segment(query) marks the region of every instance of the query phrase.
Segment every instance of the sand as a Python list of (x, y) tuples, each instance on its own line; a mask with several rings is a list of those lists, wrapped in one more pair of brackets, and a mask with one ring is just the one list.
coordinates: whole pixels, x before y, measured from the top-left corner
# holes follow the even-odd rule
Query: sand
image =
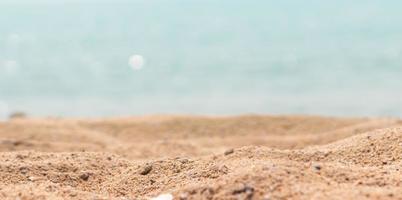
[(174, 198), (179, 200), (194, 199), (387, 199), (402, 199), (402, 121), (398, 119), (374, 118), (340, 118), (305, 116), (250, 116), (228, 117), (170, 116), (156, 116), (104, 119), (14, 119), (0, 124), (0, 199), (145, 199), (155, 197), (161, 194), (172, 194)]

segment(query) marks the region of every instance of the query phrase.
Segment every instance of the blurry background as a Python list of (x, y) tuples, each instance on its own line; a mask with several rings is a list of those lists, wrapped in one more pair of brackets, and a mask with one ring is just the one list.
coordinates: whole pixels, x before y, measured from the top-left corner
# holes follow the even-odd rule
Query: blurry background
[[(76, 1), (68, 0), (0, 0), (0, 117), (17, 110), (36, 116), (100, 116), (133, 115), (158, 113), (221, 114), (263, 113), (276, 114), (315, 114), (353, 116), (402, 116), (402, 2), (395, 0), (358, 0), (354, 1), (344, 0), (331, 1), (323, 0), (258, 0), (254, 1), (234, 0), (99, 0), (95, 1), (85, 0)], [(141, 54), (147, 61), (142, 70), (134, 70), (128, 66), (128, 58), (134, 54)]]

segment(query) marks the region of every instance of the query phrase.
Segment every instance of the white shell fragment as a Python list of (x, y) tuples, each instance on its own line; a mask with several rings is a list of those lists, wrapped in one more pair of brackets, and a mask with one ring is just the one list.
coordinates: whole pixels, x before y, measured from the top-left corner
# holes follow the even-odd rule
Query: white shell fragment
[(162, 194), (156, 197), (150, 199), (152, 200), (173, 200), (173, 195), (169, 194)]

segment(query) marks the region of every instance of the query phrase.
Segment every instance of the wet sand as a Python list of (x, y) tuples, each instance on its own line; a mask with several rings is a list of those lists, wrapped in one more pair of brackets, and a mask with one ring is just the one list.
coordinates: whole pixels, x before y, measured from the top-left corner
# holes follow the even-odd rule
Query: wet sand
[(339, 118), (308, 116), (258, 116), (250, 115), (227, 117), (176, 116), (156, 116), (104, 119), (15, 119), (0, 124), (0, 199), (146, 199), (168, 193), (173, 195), (175, 199), (373, 199), (402, 199), (402, 120), (389, 118)]

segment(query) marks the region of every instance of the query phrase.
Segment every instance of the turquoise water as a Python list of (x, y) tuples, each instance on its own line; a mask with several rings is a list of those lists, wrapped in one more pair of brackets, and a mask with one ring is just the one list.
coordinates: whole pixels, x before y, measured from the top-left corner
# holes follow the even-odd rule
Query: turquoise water
[[(107, 116), (164, 113), (221, 114), (261, 113), (284, 114), (315, 114), (353, 116), (367, 115), (376, 116), (402, 116), (402, 17), (400, 1), (353, 1), (339, 0), (335, 1), (315, 0), (307, 1), (289, 0), (273, 1), (193, 0), (73, 1), (16, 0), (0, 2), (0, 117), (12, 111), (21, 110), (35, 116)], [(141, 54), (147, 61), (142, 70), (133, 71), (128, 65), (128, 58), (134, 54)]]

